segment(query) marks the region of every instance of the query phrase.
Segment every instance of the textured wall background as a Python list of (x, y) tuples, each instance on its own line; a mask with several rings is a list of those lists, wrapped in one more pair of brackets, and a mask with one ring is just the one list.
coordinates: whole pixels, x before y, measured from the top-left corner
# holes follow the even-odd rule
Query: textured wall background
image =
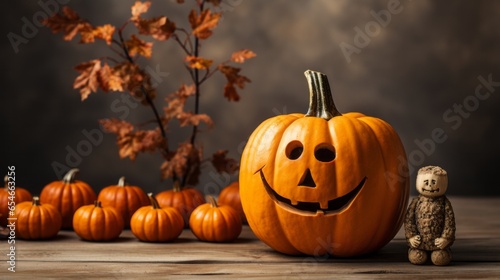
[[(450, 184), (448, 195), (500, 195), (500, 189), (495, 168), (500, 152), (498, 124), (500, 119), (500, 55), (499, 51), (500, 1), (370, 1), (370, 5), (363, 1), (268, 1), (224, 0), (224, 17), (215, 34), (203, 47), (202, 54), (222, 61), (230, 52), (245, 48), (251, 48), (258, 56), (243, 65), (243, 73), (253, 81), (241, 94), (243, 99), (238, 103), (229, 103), (222, 98), (223, 76), (214, 77), (203, 89), (202, 111), (211, 115), (216, 123), (215, 128), (200, 135), (207, 155), (219, 148), (228, 149), (233, 157), (239, 158), (244, 142), (259, 123), (276, 114), (306, 111), (308, 102), (307, 84), (302, 72), (308, 68), (328, 74), (337, 106), (341, 112), (358, 111), (384, 119), (393, 125), (400, 135), (405, 146), (411, 167), (417, 169), (424, 165), (440, 165), (449, 172)], [(2, 11), (2, 58), (0, 127), (2, 132), (1, 167), (7, 172), (7, 165), (16, 165), (17, 184), (38, 193), (44, 185), (59, 178), (52, 166), (54, 162), (82, 170), (79, 178), (88, 182), (97, 190), (114, 183), (123, 175), (132, 183), (154, 192), (171, 187), (169, 182), (159, 182), (160, 155), (140, 155), (135, 162), (119, 159), (114, 135), (101, 133), (97, 120), (102, 118), (118, 117), (141, 122), (153, 117), (148, 107), (126, 105), (120, 94), (92, 94), (83, 104), (77, 91), (71, 88), (77, 73), (72, 69), (78, 63), (109, 54), (102, 42), (90, 46), (64, 42), (59, 34), (54, 36), (46, 27), (26, 28), (47, 13), (39, 3), (65, 3), (96, 25), (108, 23), (119, 25), (130, 15), (130, 7), (135, 1), (70, 1), (42, 0), (38, 1), (10, 1)], [(188, 80), (178, 46), (172, 42), (155, 42), (152, 59), (140, 62), (163, 73), (159, 88), (158, 101)], [(154, 1), (149, 16), (166, 15), (179, 24), (187, 27), (186, 16), (193, 3), (189, 0), (180, 6), (173, 1)], [(235, 178), (216, 176), (207, 168), (199, 188), (208, 193), (214, 193)], [(95, 142), (88, 153), (70, 156), (84, 142), (90, 142), (87, 133), (93, 135)], [(12, 45), (7, 34), (15, 34), (23, 38), (23, 43)], [(171, 143), (185, 139), (181, 132)], [(414, 188), (415, 173), (411, 173), (412, 193)], [(432, 140), (434, 133), (442, 134), (438, 141)]]

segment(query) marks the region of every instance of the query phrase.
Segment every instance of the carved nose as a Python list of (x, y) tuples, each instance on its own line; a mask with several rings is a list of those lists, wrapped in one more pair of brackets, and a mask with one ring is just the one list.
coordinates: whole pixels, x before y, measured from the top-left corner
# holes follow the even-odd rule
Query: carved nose
[(306, 169), (305, 173), (303, 175), (301, 180), (299, 184), (299, 186), (312, 187), (312, 188), (316, 187), (316, 185), (313, 178), (312, 177), (310, 170), (311, 169)]

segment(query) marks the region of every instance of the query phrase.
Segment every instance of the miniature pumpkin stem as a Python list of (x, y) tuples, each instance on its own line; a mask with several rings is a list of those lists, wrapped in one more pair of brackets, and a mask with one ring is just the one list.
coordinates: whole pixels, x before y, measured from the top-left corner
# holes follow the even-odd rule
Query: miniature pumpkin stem
[(8, 187), (8, 183), (9, 179), (8, 181), (8, 175), (5, 175), (4, 178), (4, 186), (6, 190)]
[(38, 206), (40, 205), (40, 201), (38, 196), (34, 196), (32, 201), (32, 205), (34, 206)]
[(94, 202), (94, 206), (97, 207), (101, 208), (102, 207), (101, 202), (102, 201), (95, 200)]
[(120, 176), (117, 186), (122, 187), (124, 187), (126, 184), (125, 178), (123, 175), (121, 178)]
[(214, 207), (218, 207), (218, 205), (214, 197), (209, 195), (207, 195), (206, 198), (207, 202), (210, 203), (211, 206)]
[(308, 70), (304, 73), (308, 82), (310, 98), (309, 107), (308, 111), (305, 116), (310, 116), (319, 117), (328, 120), (336, 116), (340, 116), (342, 115), (337, 109), (334, 103), (328, 80), (326, 75), (322, 73), (310, 70)]
[(153, 208), (154, 209), (159, 209), (161, 208), (157, 200), (153, 194), (154, 193), (149, 193), (147, 194)]
[(182, 191), (181, 190), (180, 184), (178, 180), (177, 179), (174, 183), (173, 187), (173, 191), (176, 192)]
[(68, 171), (63, 178), (63, 182), (67, 184), (72, 183), (74, 180), (75, 175), (79, 172), (79, 169), (77, 168), (75, 168)]

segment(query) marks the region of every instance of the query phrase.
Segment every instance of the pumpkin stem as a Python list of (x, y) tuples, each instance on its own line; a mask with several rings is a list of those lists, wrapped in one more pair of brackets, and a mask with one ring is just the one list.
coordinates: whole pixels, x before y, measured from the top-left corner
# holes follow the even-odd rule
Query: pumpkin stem
[(32, 201), (32, 205), (34, 206), (38, 206), (40, 205), (40, 201), (38, 196), (34, 196)]
[(180, 184), (178, 180), (177, 179), (174, 183), (173, 187), (173, 191), (176, 192), (180, 192), (181, 190)]
[(8, 183), (9, 179), (8, 181), (8, 175), (5, 175), (4, 178), (4, 186), (6, 190), (8, 187)]
[(218, 208), (218, 205), (215, 198), (213, 196), (207, 195), (206, 198), (207, 202), (210, 203), (211, 206), (216, 208), (217, 206)]
[(336, 116), (340, 116), (342, 115), (337, 109), (334, 103), (328, 80), (326, 75), (322, 73), (310, 70), (308, 70), (304, 73), (308, 82), (310, 98), (309, 107), (308, 111), (305, 116), (309, 116), (318, 117), (328, 120)]
[(151, 192), (147, 194), (153, 208), (154, 209), (159, 209), (161, 208), (157, 200), (153, 194), (153, 192), (152, 194)]
[(124, 176), (122, 176), (121, 178), (120, 176), (117, 186), (122, 187), (124, 187), (126, 185), (126, 181)]
[(63, 182), (67, 184), (72, 183), (74, 180), (75, 175), (79, 172), (79, 169), (77, 168), (75, 168), (68, 171), (63, 178)]
[(102, 201), (95, 200), (94, 202), (94, 206), (97, 207), (101, 208), (102, 207), (101, 202)]

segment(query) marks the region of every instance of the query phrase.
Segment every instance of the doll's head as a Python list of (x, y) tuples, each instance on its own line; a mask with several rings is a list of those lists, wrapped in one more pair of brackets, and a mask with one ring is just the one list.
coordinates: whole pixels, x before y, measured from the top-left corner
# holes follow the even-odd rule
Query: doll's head
[(419, 169), (416, 181), (416, 188), (419, 193), (424, 196), (429, 197), (438, 197), (444, 195), (447, 189), (448, 185), (448, 179), (446, 171), (440, 167), (436, 166), (427, 166)]

